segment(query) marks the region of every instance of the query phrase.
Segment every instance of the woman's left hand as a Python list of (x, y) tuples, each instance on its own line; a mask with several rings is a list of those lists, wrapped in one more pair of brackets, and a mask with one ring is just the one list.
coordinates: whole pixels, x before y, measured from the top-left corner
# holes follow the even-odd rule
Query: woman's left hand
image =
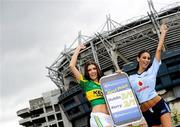
[(164, 22), (160, 27), (160, 31), (161, 33), (165, 33), (166, 34), (168, 30), (168, 28), (166, 24)]

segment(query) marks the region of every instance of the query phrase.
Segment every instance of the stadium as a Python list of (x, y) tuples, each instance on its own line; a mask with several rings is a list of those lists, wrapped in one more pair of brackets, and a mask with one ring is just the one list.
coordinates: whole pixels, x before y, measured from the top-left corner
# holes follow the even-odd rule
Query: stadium
[(154, 8), (153, 3), (149, 0), (149, 10), (150, 10), (146, 16), (127, 21), (126, 24), (122, 24), (115, 21), (111, 19), (109, 15), (107, 16), (107, 20), (102, 29), (90, 37), (89, 36), (81, 35), (81, 31), (75, 40), (70, 47), (64, 49), (50, 67), (48, 67), (48, 76), (55, 84), (60, 90), (59, 103), (62, 109), (70, 124), (68, 126), (70, 125), (74, 127), (84, 127), (89, 126), (89, 115), (91, 110), (89, 105), (83, 94), (81, 89), (78, 84), (75, 80), (69, 68), (69, 62), (77, 44), (82, 43), (86, 44), (86, 49), (82, 50), (78, 59), (78, 67), (83, 73), (83, 68), (86, 61), (94, 61), (98, 64), (104, 75), (112, 74), (119, 68), (129, 74), (135, 73), (136, 63), (136, 56), (139, 51), (143, 49), (149, 49), (154, 57), (155, 52), (159, 38), (160, 33), (159, 28), (160, 24), (165, 23), (167, 24), (169, 29), (166, 37), (165, 42), (162, 58), (162, 64), (158, 73), (156, 89), (161, 96), (167, 101), (169, 102), (172, 112), (173, 123), (178, 124), (180, 109), (179, 110), (180, 104), (180, 60), (180, 3), (175, 3), (167, 7), (162, 9), (158, 13)]

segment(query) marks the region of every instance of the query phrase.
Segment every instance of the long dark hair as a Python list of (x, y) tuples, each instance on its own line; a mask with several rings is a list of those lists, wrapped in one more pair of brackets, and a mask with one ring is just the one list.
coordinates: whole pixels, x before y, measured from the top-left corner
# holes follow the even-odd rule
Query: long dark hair
[[(143, 53), (149, 53), (151, 58), (151, 52), (149, 50), (145, 49), (143, 50), (142, 50), (138, 53), (137, 57), (140, 58)], [(136, 71), (138, 71), (139, 67), (139, 62), (137, 61)], [(147, 71), (151, 65), (150, 63), (148, 66), (144, 71)]]
[(98, 82), (99, 80), (102, 76), (102, 74), (98, 65), (98, 64), (93, 61), (90, 61), (86, 63), (84, 67), (84, 75), (85, 79), (90, 80), (91, 80), (91, 79), (88, 72), (88, 67), (89, 65), (93, 65), (96, 66), (97, 72), (97, 74)]

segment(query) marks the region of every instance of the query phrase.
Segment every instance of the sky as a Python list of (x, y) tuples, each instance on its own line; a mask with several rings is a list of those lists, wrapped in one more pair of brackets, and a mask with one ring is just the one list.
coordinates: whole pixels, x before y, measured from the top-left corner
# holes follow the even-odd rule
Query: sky
[[(49, 71), (45, 68), (52, 64), (64, 49), (64, 47), (70, 46), (81, 30), (82, 35), (93, 36), (97, 32), (106, 21), (106, 15), (110, 15), (113, 20), (120, 23), (141, 15), (146, 15), (149, 10), (147, 0), (0, 0), (0, 73), (0, 127), (21, 127), (18, 122), (21, 118), (16, 116), (16, 112), (21, 109), (29, 107), (29, 100), (41, 97), (43, 92), (46, 92), (57, 88), (55, 84), (47, 77)], [(180, 2), (180, 0), (154, 0), (154, 5), (157, 11), (160, 11), (160, 9), (166, 7), (170, 4), (177, 2)]]

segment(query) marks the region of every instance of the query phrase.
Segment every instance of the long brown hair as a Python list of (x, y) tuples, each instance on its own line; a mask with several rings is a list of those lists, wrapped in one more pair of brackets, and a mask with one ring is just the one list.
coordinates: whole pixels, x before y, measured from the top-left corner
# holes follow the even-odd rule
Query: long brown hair
[(98, 65), (98, 64), (93, 61), (90, 61), (86, 63), (84, 67), (84, 76), (87, 80), (91, 80), (91, 79), (88, 72), (88, 67), (89, 65), (93, 65), (96, 66), (97, 72), (97, 74), (98, 82), (99, 80), (102, 76), (102, 74)]

